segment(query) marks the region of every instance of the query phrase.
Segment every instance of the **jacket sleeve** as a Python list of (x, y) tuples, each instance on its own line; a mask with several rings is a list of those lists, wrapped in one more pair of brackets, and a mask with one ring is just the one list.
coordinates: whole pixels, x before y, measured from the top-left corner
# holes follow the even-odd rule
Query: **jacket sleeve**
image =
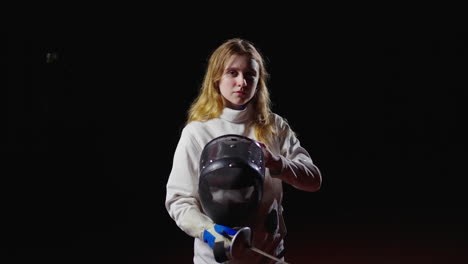
[(306, 149), (302, 147), (299, 140), (286, 121), (282, 118), (278, 116), (277, 127), (279, 133), (280, 155), (279, 155), (282, 165), (281, 171), (277, 174), (270, 173), (272, 177), (281, 179), (283, 181), (293, 186), (298, 189), (312, 192), (317, 191), (320, 189), (322, 182), (322, 178), (321, 173), (317, 166), (313, 162), (309, 154)]
[(198, 177), (199, 158), (202, 149), (194, 140), (185, 127), (182, 132), (174, 154), (173, 163), (166, 187), (166, 195), (165, 206), (171, 218), (175, 221), (179, 228), (190, 236), (202, 239), (202, 233), (207, 227), (213, 223), (209, 217), (202, 213), (201, 205), (199, 201), (198, 188)]

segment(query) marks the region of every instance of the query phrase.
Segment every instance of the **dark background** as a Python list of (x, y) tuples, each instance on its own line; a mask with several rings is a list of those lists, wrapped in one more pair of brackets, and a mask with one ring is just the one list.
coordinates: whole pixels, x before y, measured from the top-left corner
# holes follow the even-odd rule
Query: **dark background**
[(287, 119), (323, 174), (323, 188), (315, 193), (307, 193), (285, 185), (285, 219), (288, 229), (286, 258), (292, 263), (459, 263), (467, 260), (467, 221), (465, 195), (466, 121), (468, 33), (450, 28), (422, 27), (418, 24), (399, 26), (391, 22), (384, 24), (346, 19), (302, 20), (296, 17), (295, 24), (249, 24), (219, 23), (216, 28), (189, 20), (179, 23), (172, 20), (154, 19), (133, 14), (136, 19), (104, 19), (91, 23), (63, 20), (43, 26), (29, 25), (4, 32), (3, 65), (6, 74), (1, 91), (3, 121), (1, 141), (2, 160), (2, 250), (11, 263), (42, 262), (55, 263), (191, 263), (193, 240), (179, 229), (164, 208), (165, 186), (172, 164), (172, 158), (189, 105), (196, 95), (202, 79), (209, 54), (226, 39), (233, 37), (245, 38), (255, 43), (266, 59), (274, 111)]

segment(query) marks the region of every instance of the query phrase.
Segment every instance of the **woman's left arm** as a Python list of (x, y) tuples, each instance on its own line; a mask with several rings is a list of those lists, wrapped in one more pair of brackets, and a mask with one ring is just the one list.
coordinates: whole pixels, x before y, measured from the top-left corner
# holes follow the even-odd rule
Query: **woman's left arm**
[(266, 167), (269, 169), (271, 177), (280, 179), (298, 189), (306, 191), (314, 192), (320, 189), (322, 182), (321, 172), (313, 162), (308, 152), (301, 146), (300, 142), (288, 125), (284, 123), (283, 126), (283, 133), (284, 137), (281, 137), (281, 152), (279, 155), (275, 154), (265, 145), (261, 144), (265, 155)]

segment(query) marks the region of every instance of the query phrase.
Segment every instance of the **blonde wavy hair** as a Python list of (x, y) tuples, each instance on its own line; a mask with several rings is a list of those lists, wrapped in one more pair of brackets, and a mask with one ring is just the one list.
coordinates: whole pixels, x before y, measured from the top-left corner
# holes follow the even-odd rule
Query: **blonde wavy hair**
[(197, 97), (190, 106), (188, 114), (187, 124), (193, 121), (206, 121), (220, 116), (224, 107), (224, 103), (223, 98), (219, 91), (219, 82), (222, 76), (226, 64), (233, 55), (246, 55), (257, 62), (259, 66), (259, 79), (256, 93), (249, 103), (249, 107), (253, 107), (254, 117), (249, 125), (253, 127), (257, 140), (261, 141), (270, 146), (276, 133), (273, 124), (270, 95), (266, 83), (269, 76), (265, 68), (265, 64), (262, 56), (250, 41), (238, 38), (234, 38), (226, 41), (217, 48), (209, 57), (208, 64), (201, 88)]

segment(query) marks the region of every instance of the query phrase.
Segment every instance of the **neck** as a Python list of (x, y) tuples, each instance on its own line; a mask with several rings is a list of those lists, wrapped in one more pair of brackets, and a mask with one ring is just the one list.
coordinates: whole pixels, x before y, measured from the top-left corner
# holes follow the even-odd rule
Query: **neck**
[(236, 110), (244, 110), (246, 108), (247, 104), (247, 103), (243, 105), (236, 105), (231, 103), (226, 100), (224, 102), (224, 106), (231, 109)]

